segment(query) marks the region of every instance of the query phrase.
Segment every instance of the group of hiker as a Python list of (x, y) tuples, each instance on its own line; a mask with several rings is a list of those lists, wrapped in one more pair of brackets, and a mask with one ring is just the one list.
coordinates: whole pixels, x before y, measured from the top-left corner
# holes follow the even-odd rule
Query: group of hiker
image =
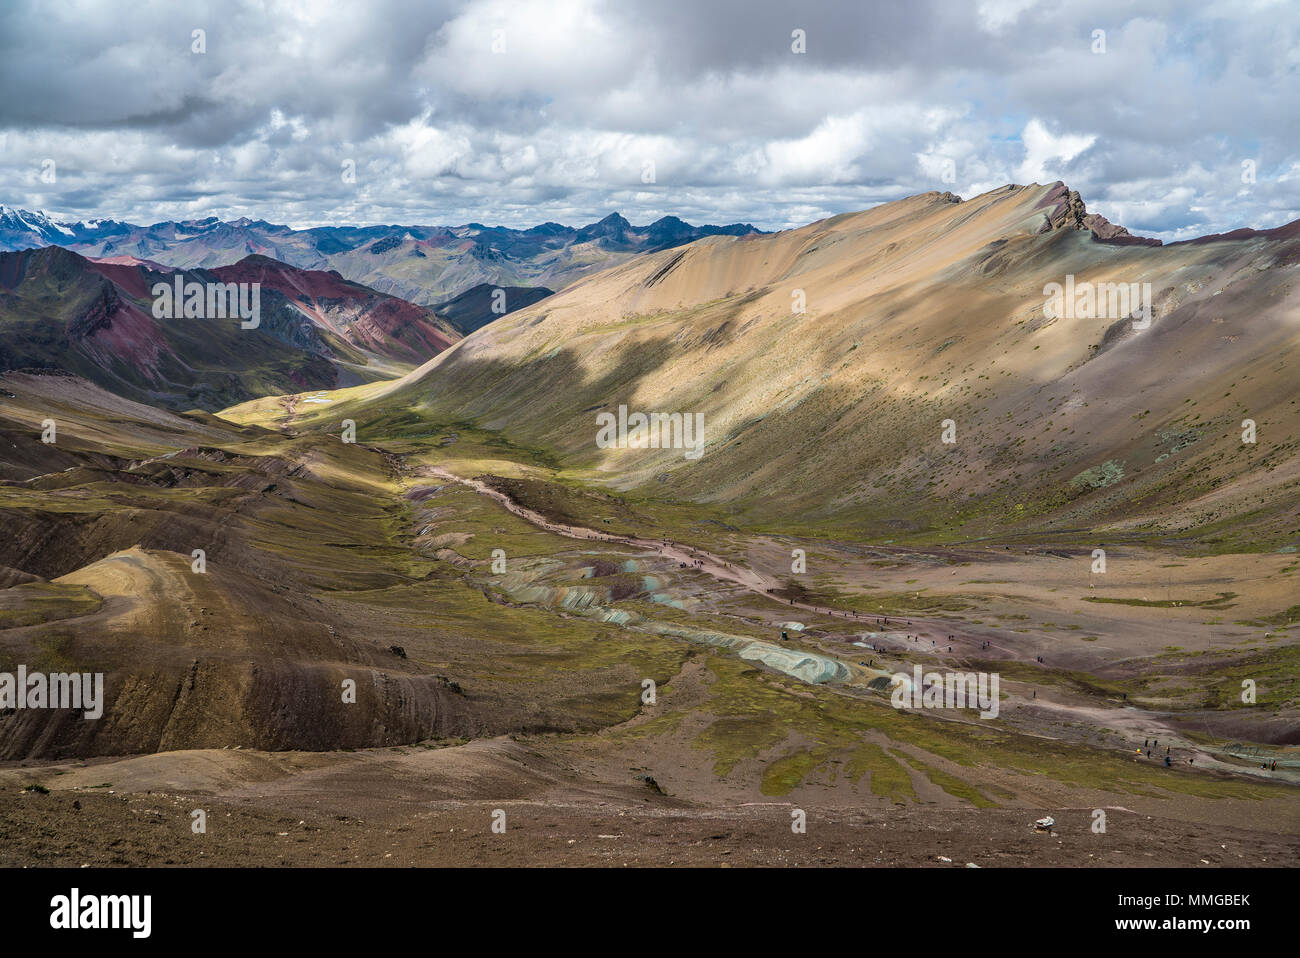
[[(1159, 743), (1158, 739), (1144, 739), (1143, 749), (1147, 758), (1151, 758), (1153, 749), (1159, 758), (1158, 747)], [(1165, 754), (1163, 757), (1163, 763), (1166, 768), (1172, 767), (1173, 762), (1172, 757), (1171, 746), (1167, 745)], [(1194, 765), (1194, 757), (1188, 757), (1188, 765)]]

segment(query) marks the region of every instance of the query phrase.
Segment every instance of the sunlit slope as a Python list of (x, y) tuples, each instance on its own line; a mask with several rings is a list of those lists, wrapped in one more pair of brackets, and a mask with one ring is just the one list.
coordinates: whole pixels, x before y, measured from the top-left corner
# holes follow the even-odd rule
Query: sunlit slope
[[(1300, 414), (1294, 377), (1300, 324), (1296, 285), (1300, 241), (1293, 227), (1161, 247), (1102, 241), (1081, 222), (1082, 206), (1061, 184), (1002, 188), (962, 203), (949, 194), (926, 194), (774, 235), (708, 239), (623, 263), (490, 325), (402, 379), (299, 413), (302, 426), (354, 418), (362, 436), (421, 434), (431, 423), (470, 422), (555, 453), (572, 475), (606, 479), (651, 495), (718, 503), (742, 522), (926, 535), (1111, 525), (1172, 535), (1194, 528), (1201, 539), (1227, 547), (1283, 544), (1295, 538)], [(678, 449), (598, 449), (596, 414), (622, 405), (633, 411), (703, 413), (706, 451), (692, 462)], [(1115, 313), (1048, 317), (1043, 289), (1068, 277), (1076, 283), (1151, 284), (1152, 322), (1145, 330)], [(1245, 419), (1255, 422), (1256, 443), (1241, 442)], [(952, 420), (956, 443), (943, 443), (944, 420)], [(1087, 224), (1108, 236), (1117, 229), (1090, 217)]]

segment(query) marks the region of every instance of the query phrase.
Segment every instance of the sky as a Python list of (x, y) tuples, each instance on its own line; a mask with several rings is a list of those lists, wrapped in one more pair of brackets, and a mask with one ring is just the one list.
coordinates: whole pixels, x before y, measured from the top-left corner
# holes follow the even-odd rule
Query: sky
[(1066, 181), (1097, 212), (1137, 233), (1169, 241), (1244, 227), (1267, 228), (1300, 218), (1300, 2), (1264, 0), (908, 0), (904, 1), (596, 0), (311, 3), (244, 0), (112, 3), (11, 0), (0, 15), (0, 203), (72, 219), (109, 218), (143, 224), (172, 219), (247, 217), (292, 225), (401, 224), (583, 225), (617, 210), (637, 225), (671, 214), (696, 224), (744, 222), (775, 230), (930, 190), (970, 197), (1008, 183)]

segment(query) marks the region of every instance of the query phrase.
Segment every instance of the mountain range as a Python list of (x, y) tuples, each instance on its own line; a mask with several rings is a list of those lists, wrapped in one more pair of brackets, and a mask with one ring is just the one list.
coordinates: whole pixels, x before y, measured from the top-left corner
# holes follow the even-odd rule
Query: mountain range
[(714, 235), (740, 236), (760, 232), (748, 224), (694, 226), (669, 215), (647, 226), (635, 227), (617, 212), (579, 229), (549, 222), (524, 230), (473, 223), (461, 226), (351, 226), (298, 229), (245, 218), (226, 223), (214, 217), (141, 226), (113, 220), (63, 222), (43, 213), (0, 206), (0, 251), (56, 245), (96, 258), (128, 256), (185, 269), (226, 266), (252, 255), (263, 255), (303, 269), (336, 271), (345, 278), (420, 305), (433, 306), (478, 286), (562, 288), (580, 277), (643, 252), (653, 252)]

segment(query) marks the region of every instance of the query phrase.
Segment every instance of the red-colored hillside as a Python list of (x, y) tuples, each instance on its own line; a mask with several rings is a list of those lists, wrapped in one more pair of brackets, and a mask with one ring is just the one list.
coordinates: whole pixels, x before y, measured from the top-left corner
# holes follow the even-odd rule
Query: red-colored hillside
[(334, 333), (355, 347), (404, 363), (421, 363), (446, 349), (461, 336), (429, 309), (346, 280), (334, 272), (298, 269), (265, 256), (253, 255), (229, 266), (219, 267), (209, 271), (223, 282), (259, 283), (263, 289), (272, 289), (284, 295), (321, 327)]

